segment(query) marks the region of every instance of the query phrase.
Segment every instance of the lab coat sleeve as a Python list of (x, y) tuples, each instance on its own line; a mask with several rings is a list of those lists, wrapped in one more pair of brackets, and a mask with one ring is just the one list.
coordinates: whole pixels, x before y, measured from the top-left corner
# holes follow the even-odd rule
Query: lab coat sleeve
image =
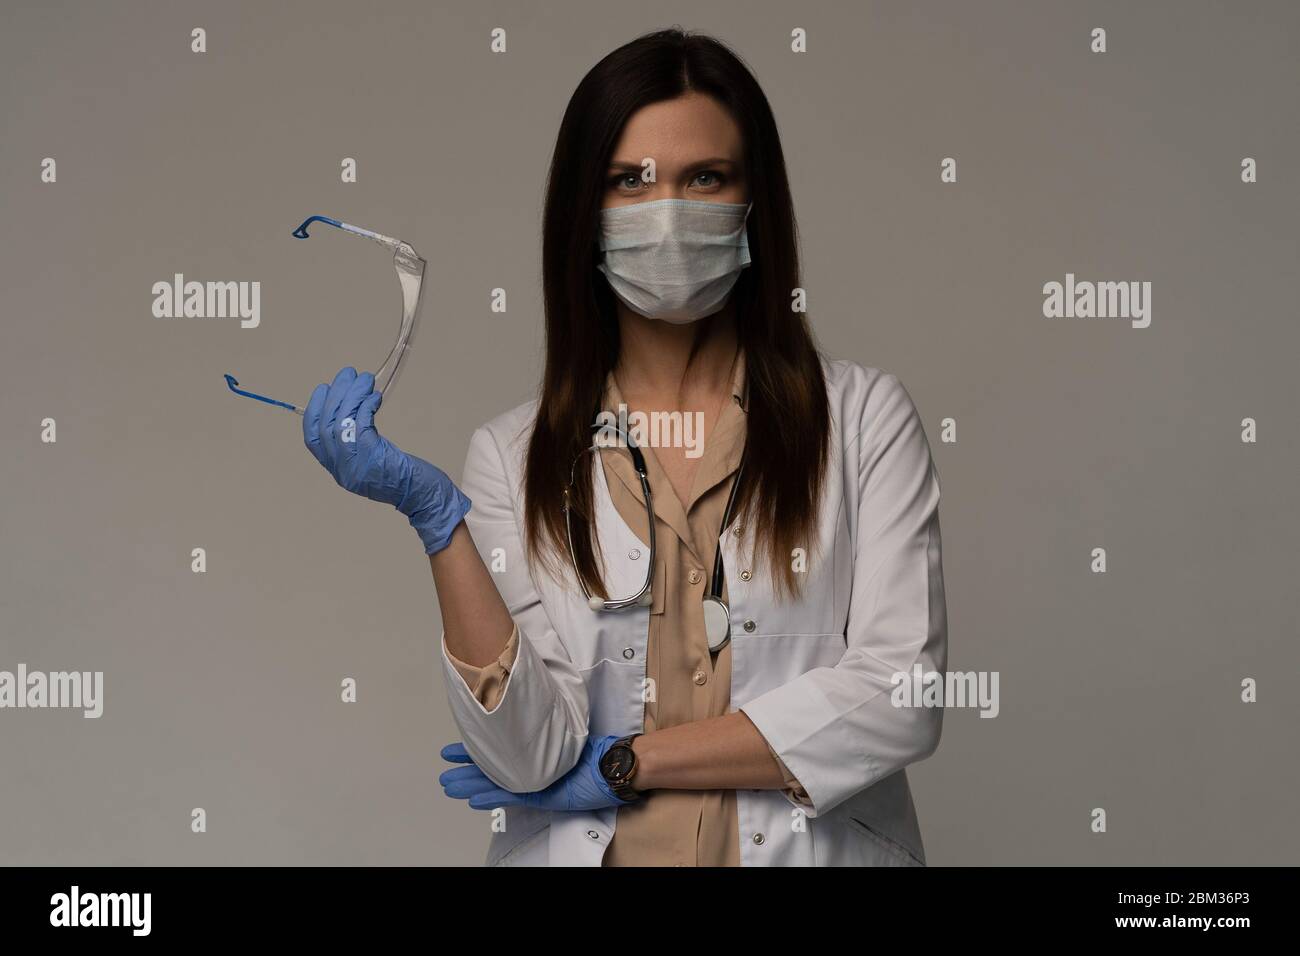
[(755, 698), (742, 708), (806, 791), (813, 806), (804, 810), (810, 817), (822, 814), (897, 770), (929, 756), (937, 748), (942, 724), (942, 707), (895, 707), (896, 674), (909, 676), (918, 664), (923, 674), (946, 671), (947, 625), (938, 512), (940, 486), (919, 413), (897, 377), (884, 373), (869, 389), (860, 421), (846, 416), (845, 427), (860, 429), (844, 442), (844, 468), (847, 482), (856, 481), (856, 506), (850, 516), (854, 559), (845, 653), (836, 666), (816, 668)]
[(812, 806), (806, 791), (778, 754), (769, 745), (768, 748), (784, 780), (783, 795), (794, 804), (801, 807), (807, 807)]
[(467, 664), (448, 651), (447, 658), (470, 689), (473, 695), (485, 709), (492, 710), (500, 700), (509, 678), (509, 674), (517, 655), (519, 636), (519, 629), (516, 623), (506, 645), (496, 661), (482, 667)]
[(521, 793), (544, 789), (575, 766), (588, 734), (588, 704), (585, 685), (554, 630), (533, 583), (523, 550), (516, 502), (522, 499), (510, 485), (497, 437), (486, 427), (478, 429), (471, 439), (460, 489), (474, 502), (465, 520), (476, 546), (516, 624), (517, 646), (502, 690), (491, 706), (485, 706), (450, 657), (443, 632), (441, 658), (451, 709), (468, 754), (488, 777), (508, 792)]

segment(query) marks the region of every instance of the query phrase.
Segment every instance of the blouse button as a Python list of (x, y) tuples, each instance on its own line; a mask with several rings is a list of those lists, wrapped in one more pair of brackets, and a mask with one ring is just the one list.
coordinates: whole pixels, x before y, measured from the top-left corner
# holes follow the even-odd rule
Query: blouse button
[(752, 633), (756, 628), (756, 623), (752, 620), (746, 620), (743, 625), (744, 631)]
[(755, 833), (752, 838), (752, 842), (756, 845), (763, 845), (765, 841), (765, 836), (761, 833)]
[(752, 576), (751, 572), (748, 570), (742, 570), (740, 576), (743, 581), (749, 581)]
[(622, 651), (624, 659), (630, 660), (634, 658), (635, 652), (633, 648), (627, 647)]
[(639, 549), (632, 549), (628, 555), (631, 560), (637, 560), (641, 557), (641, 553)]
[(697, 670), (693, 676), (693, 680), (696, 685), (704, 685), (707, 680), (707, 675), (701, 670)]

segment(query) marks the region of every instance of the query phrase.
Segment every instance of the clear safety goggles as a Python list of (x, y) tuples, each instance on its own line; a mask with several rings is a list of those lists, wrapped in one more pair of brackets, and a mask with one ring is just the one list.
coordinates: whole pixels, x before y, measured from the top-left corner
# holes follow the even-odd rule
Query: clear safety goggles
[[(347, 232), (376, 242), (393, 252), (393, 262), (401, 288), (403, 307), (397, 342), (375, 376), (375, 390), (386, 395), (392, 388), (411, 344), (418, 324), (422, 284), (426, 263), (408, 243), (350, 224), (324, 216), (314, 215), (304, 221), (293, 233), (294, 238), (308, 239), (307, 227), (314, 222), (322, 222)], [(233, 393), (250, 398), (303, 415), (305, 407), (281, 401), (237, 387), (240, 383), (233, 375), (225, 374), (226, 383)]]

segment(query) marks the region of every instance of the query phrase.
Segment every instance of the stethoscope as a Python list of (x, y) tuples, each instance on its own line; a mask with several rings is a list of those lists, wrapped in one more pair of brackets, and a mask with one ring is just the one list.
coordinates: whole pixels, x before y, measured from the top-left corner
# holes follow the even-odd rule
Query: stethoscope
[[(630, 597), (612, 600), (602, 599), (591, 594), (580, 574), (575, 575), (589, 607), (594, 611), (618, 611), (633, 607), (648, 606), (652, 601), (651, 591), (656, 553), (655, 516), (645, 460), (640, 450), (627, 431), (614, 424), (603, 423), (592, 427), (606, 434), (613, 433), (622, 438), (629, 452), (641, 486), (647, 512), (649, 557), (645, 579), (640, 589)], [(703, 599), (705, 630), (710, 652), (717, 653), (730, 641), (730, 610), (721, 597), (725, 576), (720, 542), (716, 552), (709, 590)], [(577, 573), (577, 558), (574, 548), (569, 516), (571, 493), (575, 479), (577, 462), (590, 452), (599, 453), (603, 446), (596, 441), (576, 457), (571, 468), (570, 481), (564, 492), (564, 509), (567, 542), (571, 561)], [(730, 523), (744, 464), (742, 459), (729, 494), (719, 533), (720, 540)]]

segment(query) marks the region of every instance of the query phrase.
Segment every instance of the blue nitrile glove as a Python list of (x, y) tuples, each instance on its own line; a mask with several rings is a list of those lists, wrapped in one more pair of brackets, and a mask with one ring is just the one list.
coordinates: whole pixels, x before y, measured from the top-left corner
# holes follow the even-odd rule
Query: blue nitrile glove
[(472, 809), (489, 810), (500, 807), (519, 806), (555, 811), (579, 811), (621, 806), (629, 804), (614, 793), (599, 770), (599, 762), (618, 737), (608, 736), (600, 738), (589, 738), (574, 768), (546, 789), (531, 793), (515, 794), (500, 788), (482, 772), (459, 742), (444, 747), (441, 752), (442, 759), (462, 765), (443, 772), (438, 779), (446, 795), (458, 799), (467, 799)]
[[(407, 517), (423, 542), (427, 554), (434, 554), (447, 546), (453, 532), (470, 509), (472, 503), (438, 467), (402, 451), (377, 432), (373, 418), (382, 401), (382, 393), (374, 391), (374, 374), (347, 367), (340, 370), (330, 385), (319, 384), (313, 392), (303, 415), (303, 436), (308, 449), (345, 490), (391, 505)], [(349, 418), (356, 423), (350, 428), (344, 426)]]

